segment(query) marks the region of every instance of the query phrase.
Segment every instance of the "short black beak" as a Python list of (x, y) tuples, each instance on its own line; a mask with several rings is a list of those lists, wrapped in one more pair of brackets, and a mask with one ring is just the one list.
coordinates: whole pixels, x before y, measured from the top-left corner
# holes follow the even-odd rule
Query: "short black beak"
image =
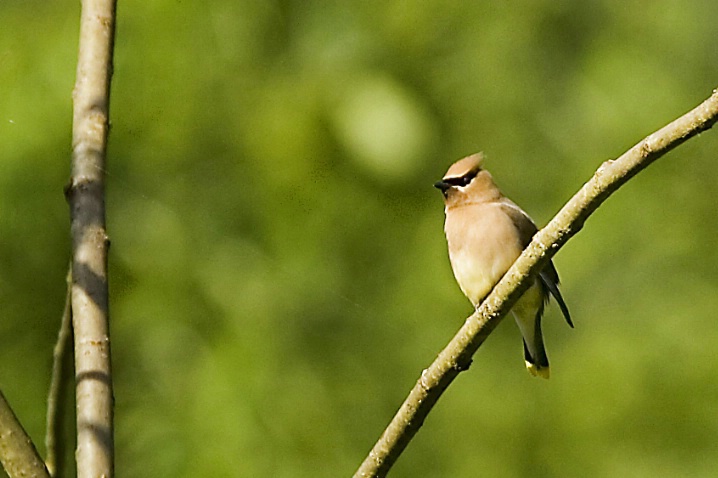
[(443, 194), (444, 193), (450, 188), (451, 188), (451, 184), (448, 183), (442, 180), (435, 183), (434, 182), (434, 187), (441, 190)]

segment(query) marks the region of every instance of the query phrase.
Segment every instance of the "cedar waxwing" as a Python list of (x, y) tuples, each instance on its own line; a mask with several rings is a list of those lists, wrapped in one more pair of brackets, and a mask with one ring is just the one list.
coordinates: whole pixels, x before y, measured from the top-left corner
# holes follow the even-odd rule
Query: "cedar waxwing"
[[(530, 242), (537, 231), (535, 224), (523, 210), (500, 192), (489, 173), (482, 168), (483, 154), (478, 153), (460, 160), (451, 166), (441, 181), (434, 184), (443, 193), (446, 213), (445, 228), (450, 260), (454, 275), (462, 291), (475, 307), (479, 306)], [(532, 375), (549, 378), (549, 364), (543, 342), (541, 330), (541, 318), (550, 293), (555, 298), (569, 326), (573, 327), (568, 309), (558, 289), (559, 279), (553, 263), (549, 262), (511, 310), (523, 337), (525, 362), (528, 370)]]

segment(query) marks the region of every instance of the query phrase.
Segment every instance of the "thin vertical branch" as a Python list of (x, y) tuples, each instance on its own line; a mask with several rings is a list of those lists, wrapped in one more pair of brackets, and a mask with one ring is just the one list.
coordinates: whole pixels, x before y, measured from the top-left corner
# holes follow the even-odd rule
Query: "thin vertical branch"
[(70, 343), (72, 311), (71, 307), (72, 293), (72, 270), (70, 265), (66, 278), (67, 288), (65, 303), (57, 340), (53, 352), (53, 364), (51, 380), (48, 396), (45, 445), (46, 449), (46, 455), (45, 464), (51, 476), (56, 477), (58, 468), (60, 446), (57, 438), (61, 421), (61, 413), (66, 380), (66, 374), (64, 373), (68, 347)]
[(4, 469), (10, 478), (29, 477), (40, 477), (49, 478), (50, 476), (44, 464), (31, 440), (17, 419), (1, 391), (0, 393), (0, 460)]
[(109, 103), (115, 18), (115, 0), (82, 0), (79, 49), (76, 83), (73, 95), (73, 143), (71, 179), (67, 189), (67, 195), (70, 206), (72, 245), (72, 311), (75, 349), (77, 444), (76, 454), (78, 477), (110, 477), (114, 475), (113, 402), (109, 329), (107, 265), (109, 242), (105, 227), (104, 178), (107, 139), (109, 126)]

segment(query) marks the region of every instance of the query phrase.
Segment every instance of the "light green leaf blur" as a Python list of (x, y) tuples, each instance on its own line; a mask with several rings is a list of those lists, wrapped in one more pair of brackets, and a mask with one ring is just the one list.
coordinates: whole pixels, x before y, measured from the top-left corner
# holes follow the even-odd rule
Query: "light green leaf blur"
[[(183, 0), (119, 1), (107, 172), (113, 369), (115, 374), (117, 475), (124, 477), (335, 477), (352, 475), (415, 381), (472, 310), (453, 279), (445, 250), (442, 198), (432, 185), (455, 159), (482, 150), (500, 187), (543, 225), (602, 163), (704, 100), (718, 84), (718, 3), (713, 0), (480, 2)], [(544, 325), (553, 378), (545, 383), (525, 373), (518, 329), (507, 319), (479, 351), (471, 368), (452, 385), (391, 473), (391, 477), (712, 477), (718, 475), (718, 320), (718, 130), (709, 130), (661, 159), (612, 197), (555, 258), (576, 330), (567, 329), (555, 306), (549, 308)], [(0, 387), (41, 450), (53, 344), (62, 309), (69, 248), (69, 214), (61, 192), (69, 174), (73, 88), (78, 37), (79, 1), (3, 1), (0, 8)]]

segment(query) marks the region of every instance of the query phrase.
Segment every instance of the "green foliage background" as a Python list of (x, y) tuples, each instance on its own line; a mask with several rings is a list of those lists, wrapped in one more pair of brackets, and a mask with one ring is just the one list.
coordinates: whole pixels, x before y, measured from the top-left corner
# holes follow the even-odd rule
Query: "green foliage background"
[[(108, 178), (108, 218), (111, 247), (112, 342), (115, 377), (117, 476), (209, 476), (334, 477), (352, 474), (422, 371), (472, 310), (454, 282), (444, 248), (442, 198), (431, 186), (455, 159), (482, 149), (502, 189), (543, 225), (605, 159), (616, 157), (639, 139), (698, 104), (718, 85), (718, 3), (712, 0), (475, 2), (213, 0), (206, 1), (119, 1)], [(397, 477), (716, 476), (718, 420), (718, 255), (717, 251), (718, 131), (709, 131), (660, 160), (607, 202), (555, 259), (577, 329), (567, 329), (553, 306), (547, 314), (545, 332), (554, 374), (548, 383), (531, 378), (524, 370), (518, 330), (507, 319), (477, 354), (473, 367), (450, 388), (391, 474)], [(41, 445), (52, 348), (63, 303), (69, 220), (62, 192), (69, 171), (71, 112), (79, 17), (79, 2), (0, 2), (0, 387), (37, 443)]]

